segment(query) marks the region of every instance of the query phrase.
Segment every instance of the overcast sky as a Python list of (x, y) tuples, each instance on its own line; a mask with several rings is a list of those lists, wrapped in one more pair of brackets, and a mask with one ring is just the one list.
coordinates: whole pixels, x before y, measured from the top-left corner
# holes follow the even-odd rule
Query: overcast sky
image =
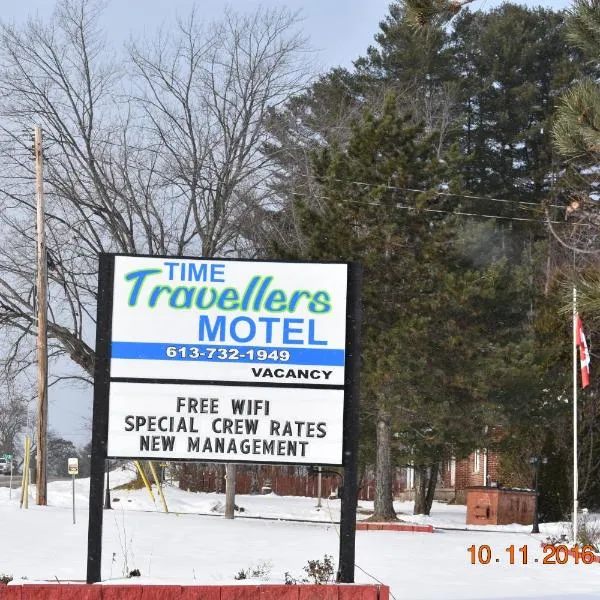
[[(378, 23), (387, 15), (388, 0), (230, 0), (226, 2), (219, 0), (108, 0), (105, 14), (105, 24), (109, 40), (119, 43), (146, 34), (150, 35), (163, 24), (168, 26), (177, 15), (186, 16), (195, 4), (200, 16), (208, 22), (219, 18), (227, 5), (238, 11), (250, 11), (258, 6), (277, 7), (284, 4), (294, 11), (300, 11), (303, 18), (302, 28), (316, 54), (317, 64), (323, 70), (339, 65), (350, 67), (353, 60), (364, 53), (378, 30)], [(89, 434), (85, 422), (91, 423), (91, 389), (66, 390), (64, 386), (50, 389), (49, 423), (51, 428), (82, 446), (89, 440)], [(48, 17), (56, 3), (52, 0), (2, 0), (1, 19), (5, 22), (21, 23), (32, 13)], [(527, 5), (558, 9), (566, 8), (570, 3), (562, 0), (553, 0), (542, 2), (522, 2)], [(474, 1), (472, 8), (487, 10), (501, 4), (490, 0)]]
[[(219, 18), (223, 13), (224, 7), (229, 6), (240, 11), (250, 11), (259, 6), (274, 7), (285, 5), (294, 11), (300, 11), (304, 18), (303, 28), (313, 48), (319, 51), (319, 63), (326, 68), (337, 65), (351, 66), (351, 61), (362, 54), (371, 43), (381, 21), (387, 13), (390, 0), (228, 0), (134, 0), (107, 0), (106, 25), (112, 39), (125, 41), (132, 35), (136, 37), (145, 33), (151, 34), (162, 24), (170, 24), (176, 15), (186, 16), (195, 4), (201, 17), (209, 21)], [(20, 22), (30, 14), (49, 15), (55, 4), (54, 0), (2, 0), (2, 9), (0, 13), (2, 20)], [(542, 6), (556, 9), (565, 8), (570, 3), (564, 0), (549, 0), (541, 2), (521, 2), (529, 6)], [(475, 0), (472, 5), (473, 9), (487, 10), (502, 3), (490, 0)]]

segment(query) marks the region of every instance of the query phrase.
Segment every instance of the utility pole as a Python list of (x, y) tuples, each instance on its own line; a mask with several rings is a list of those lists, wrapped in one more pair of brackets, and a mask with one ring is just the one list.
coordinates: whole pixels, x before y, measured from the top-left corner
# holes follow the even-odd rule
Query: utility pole
[(34, 130), (34, 147), (36, 182), (37, 232), (37, 349), (38, 373), (38, 393), (36, 438), (37, 450), (36, 473), (36, 492), (38, 505), (47, 505), (46, 451), (47, 449), (48, 377), (47, 328), (47, 255), (45, 235), (45, 214), (43, 180), (43, 147), (42, 130), (40, 126), (36, 126)]

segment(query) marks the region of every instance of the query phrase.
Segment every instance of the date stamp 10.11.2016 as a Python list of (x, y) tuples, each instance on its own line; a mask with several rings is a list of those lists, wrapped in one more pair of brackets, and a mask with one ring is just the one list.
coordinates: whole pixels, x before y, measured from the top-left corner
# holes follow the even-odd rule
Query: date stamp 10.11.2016
[(542, 556), (531, 558), (527, 545), (519, 546), (511, 545), (499, 551), (492, 550), (491, 546), (486, 544), (472, 545), (467, 548), (468, 557), (473, 565), (484, 565), (498, 563), (513, 565), (541, 564), (547, 565), (581, 564), (586, 565), (599, 564), (598, 559), (593, 547), (589, 545), (580, 546), (576, 545), (571, 547), (564, 544), (557, 545), (549, 544), (542, 545)]

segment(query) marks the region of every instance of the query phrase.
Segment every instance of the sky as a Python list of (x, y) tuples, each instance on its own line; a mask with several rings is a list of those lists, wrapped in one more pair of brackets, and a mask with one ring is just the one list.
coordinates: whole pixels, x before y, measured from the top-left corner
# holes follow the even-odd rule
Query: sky
[[(302, 17), (301, 29), (309, 41), (309, 46), (315, 50), (315, 65), (321, 72), (338, 65), (351, 67), (353, 60), (364, 54), (378, 30), (378, 25), (388, 12), (389, 0), (247, 0), (182, 0), (108, 0), (104, 17), (108, 39), (115, 43), (126, 42), (132, 37), (149, 36), (162, 25), (169, 25), (177, 15), (187, 16), (195, 4), (201, 18), (209, 22), (221, 18), (225, 5), (240, 11), (251, 11), (259, 6), (274, 8), (285, 4), (291, 11), (298, 11)], [(50, 389), (49, 422), (51, 428), (82, 447), (89, 439), (89, 426), (91, 422), (91, 389), (57, 387)], [(5, 22), (21, 23), (30, 15), (49, 16), (55, 5), (54, 0), (2, 0), (1, 19)], [(570, 5), (566, 0), (552, 0), (521, 3), (530, 6), (542, 6), (546, 8), (561, 9)], [(501, 3), (491, 0), (476, 0), (471, 8), (487, 10)]]
[[(186, 16), (195, 4), (200, 15), (209, 22), (222, 16), (225, 5), (240, 11), (251, 11), (260, 6), (272, 8), (284, 5), (293, 11), (299, 11), (304, 18), (303, 25), (304, 33), (309, 37), (312, 47), (318, 51), (319, 62), (326, 68), (338, 65), (351, 66), (353, 60), (363, 53), (372, 42), (379, 23), (385, 16), (391, 0), (228, 0), (170, 0), (166, 2), (159, 0), (107, 0), (106, 17), (107, 30), (112, 38), (125, 41), (132, 35), (136, 37), (145, 33), (150, 34), (163, 23), (168, 24), (177, 15)], [(2, 0), (1, 20), (20, 22), (30, 14), (49, 15), (55, 3), (51, 0)], [(566, 8), (570, 4), (566, 0), (523, 1), (524, 5), (559, 9)], [(474, 0), (472, 8), (487, 10), (502, 3), (494, 0)]]

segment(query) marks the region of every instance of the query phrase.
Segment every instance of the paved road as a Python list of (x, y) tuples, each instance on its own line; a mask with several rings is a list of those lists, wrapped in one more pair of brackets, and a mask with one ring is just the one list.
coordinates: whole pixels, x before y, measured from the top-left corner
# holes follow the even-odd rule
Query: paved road
[[(6, 475), (8, 476), (2, 475), (0, 473), (0, 487), (9, 487), (10, 476)], [(13, 474), (13, 488), (14, 488), (20, 485), (21, 475), (17, 475)]]
[[(20, 474), (13, 474), (12, 486), (13, 488), (20, 487), (22, 475)], [(10, 476), (0, 475), (0, 487), (9, 487), (10, 480)], [(48, 477), (48, 482), (59, 481), (66, 481), (72, 479), (69, 477)]]

